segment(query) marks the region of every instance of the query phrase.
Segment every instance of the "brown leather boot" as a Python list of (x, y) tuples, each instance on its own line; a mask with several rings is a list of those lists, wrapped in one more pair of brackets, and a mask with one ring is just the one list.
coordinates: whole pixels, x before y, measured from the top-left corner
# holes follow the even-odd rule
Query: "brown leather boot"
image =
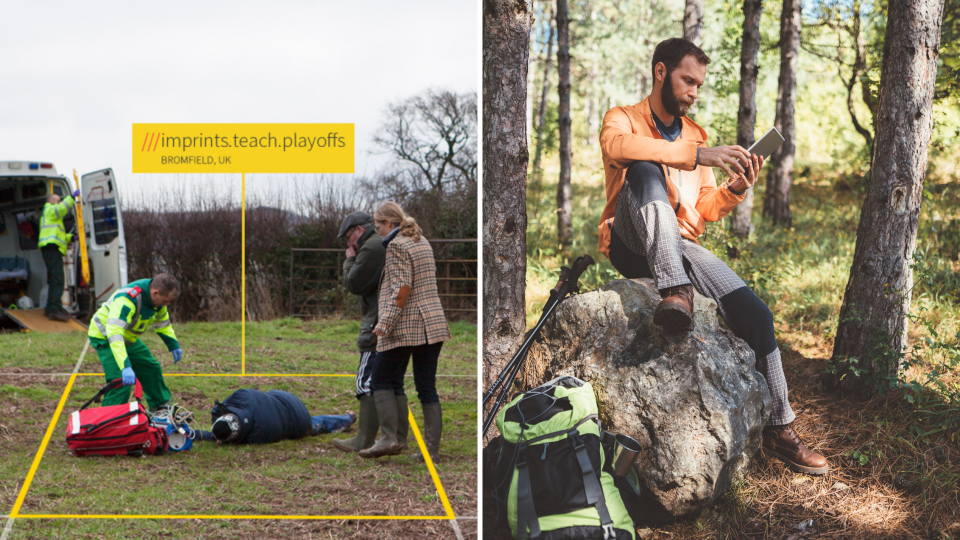
[(788, 465), (793, 471), (813, 475), (822, 475), (829, 471), (827, 461), (824, 456), (807, 448), (798, 435), (792, 428), (792, 423), (784, 426), (768, 426), (764, 428), (762, 438), (762, 449), (767, 455), (775, 457)]
[(693, 287), (691, 283), (659, 290), (662, 300), (654, 312), (653, 322), (668, 331), (674, 332), (685, 331), (692, 331), (694, 327), (693, 310)]

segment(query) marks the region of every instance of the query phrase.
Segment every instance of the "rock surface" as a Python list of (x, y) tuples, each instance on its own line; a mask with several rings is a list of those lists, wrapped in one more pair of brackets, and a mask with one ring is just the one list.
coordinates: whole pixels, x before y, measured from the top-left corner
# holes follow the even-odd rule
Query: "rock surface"
[(595, 290), (566, 299), (544, 326), (527, 359), (527, 381), (535, 385), (561, 375), (571, 375), (590, 382), (596, 391), (603, 429), (638, 439), (643, 449), (635, 465), (643, 484), (644, 508), (651, 524), (692, 516), (713, 504), (729, 487), (732, 480), (746, 469), (760, 445), (762, 428), (771, 410), (771, 399), (764, 377), (755, 370), (754, 351), (717, 322), (716, 303), (697, 294), (695, 298), (695, 331), (668, 335), (652, 322), (652, 314), (660, 299), (652, 280), (614, 280)]

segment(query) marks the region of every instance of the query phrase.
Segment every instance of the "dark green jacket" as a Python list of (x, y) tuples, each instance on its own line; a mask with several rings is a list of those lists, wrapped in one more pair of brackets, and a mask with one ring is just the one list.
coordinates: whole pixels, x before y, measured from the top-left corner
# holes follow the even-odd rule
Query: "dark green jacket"
[(376, 352), (376, 336), (372, 333), (377, 323), (378, 295), (379, 284), (385, 263), (386, 249), (382, 243), (382, 238), (371, 223), (357, 242), (360, 246), (356, 256), (345, 260), (343, 270), (345, 287), (351, 293), (359, 296), (362, 318), (358, 345), (360, 352)]

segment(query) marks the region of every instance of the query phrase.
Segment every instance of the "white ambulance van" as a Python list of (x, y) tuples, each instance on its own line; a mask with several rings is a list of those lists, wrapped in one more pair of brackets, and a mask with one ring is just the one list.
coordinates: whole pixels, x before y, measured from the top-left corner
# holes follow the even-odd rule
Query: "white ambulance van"
[[(41, 217), (46, 197), (52, 193), (64, 197), (75, 190), (74, 180), (59, 174), (51, 163), (32, 161), (0, 161), (0, 328), (28, 330), (43, 330), (36, 321), (45, 320), (42, 315), (47, 293), (46, 269), (38, 245)], [(127, 282), (127, 254), (116, 179), (111, 169), (105, 169), (81, 176), (81, 199), (90, 275), (89, 284), (83, 281), (75, 208), (64, 220), (65, 229), (74, 235), (64, 258), (65, 284), (62, 306), (83, 321), (117, 289)]]

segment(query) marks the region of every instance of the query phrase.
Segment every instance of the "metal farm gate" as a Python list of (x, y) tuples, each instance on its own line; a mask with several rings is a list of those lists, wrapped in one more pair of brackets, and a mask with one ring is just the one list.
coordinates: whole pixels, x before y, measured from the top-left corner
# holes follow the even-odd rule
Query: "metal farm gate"
[[(289, 316), (305, 318), (345, 313), (359, 312), (357, 297), (349, 293), (343, 286), (343, 263), (345, 259), (345, 250), (341, 248), (293, 248), (290, 253), (288, 310)], [(430, 239), (437, 267), (437, 283), (440, 299), (448, 319), (476, 320), (477, 306), (477, 239)]]

